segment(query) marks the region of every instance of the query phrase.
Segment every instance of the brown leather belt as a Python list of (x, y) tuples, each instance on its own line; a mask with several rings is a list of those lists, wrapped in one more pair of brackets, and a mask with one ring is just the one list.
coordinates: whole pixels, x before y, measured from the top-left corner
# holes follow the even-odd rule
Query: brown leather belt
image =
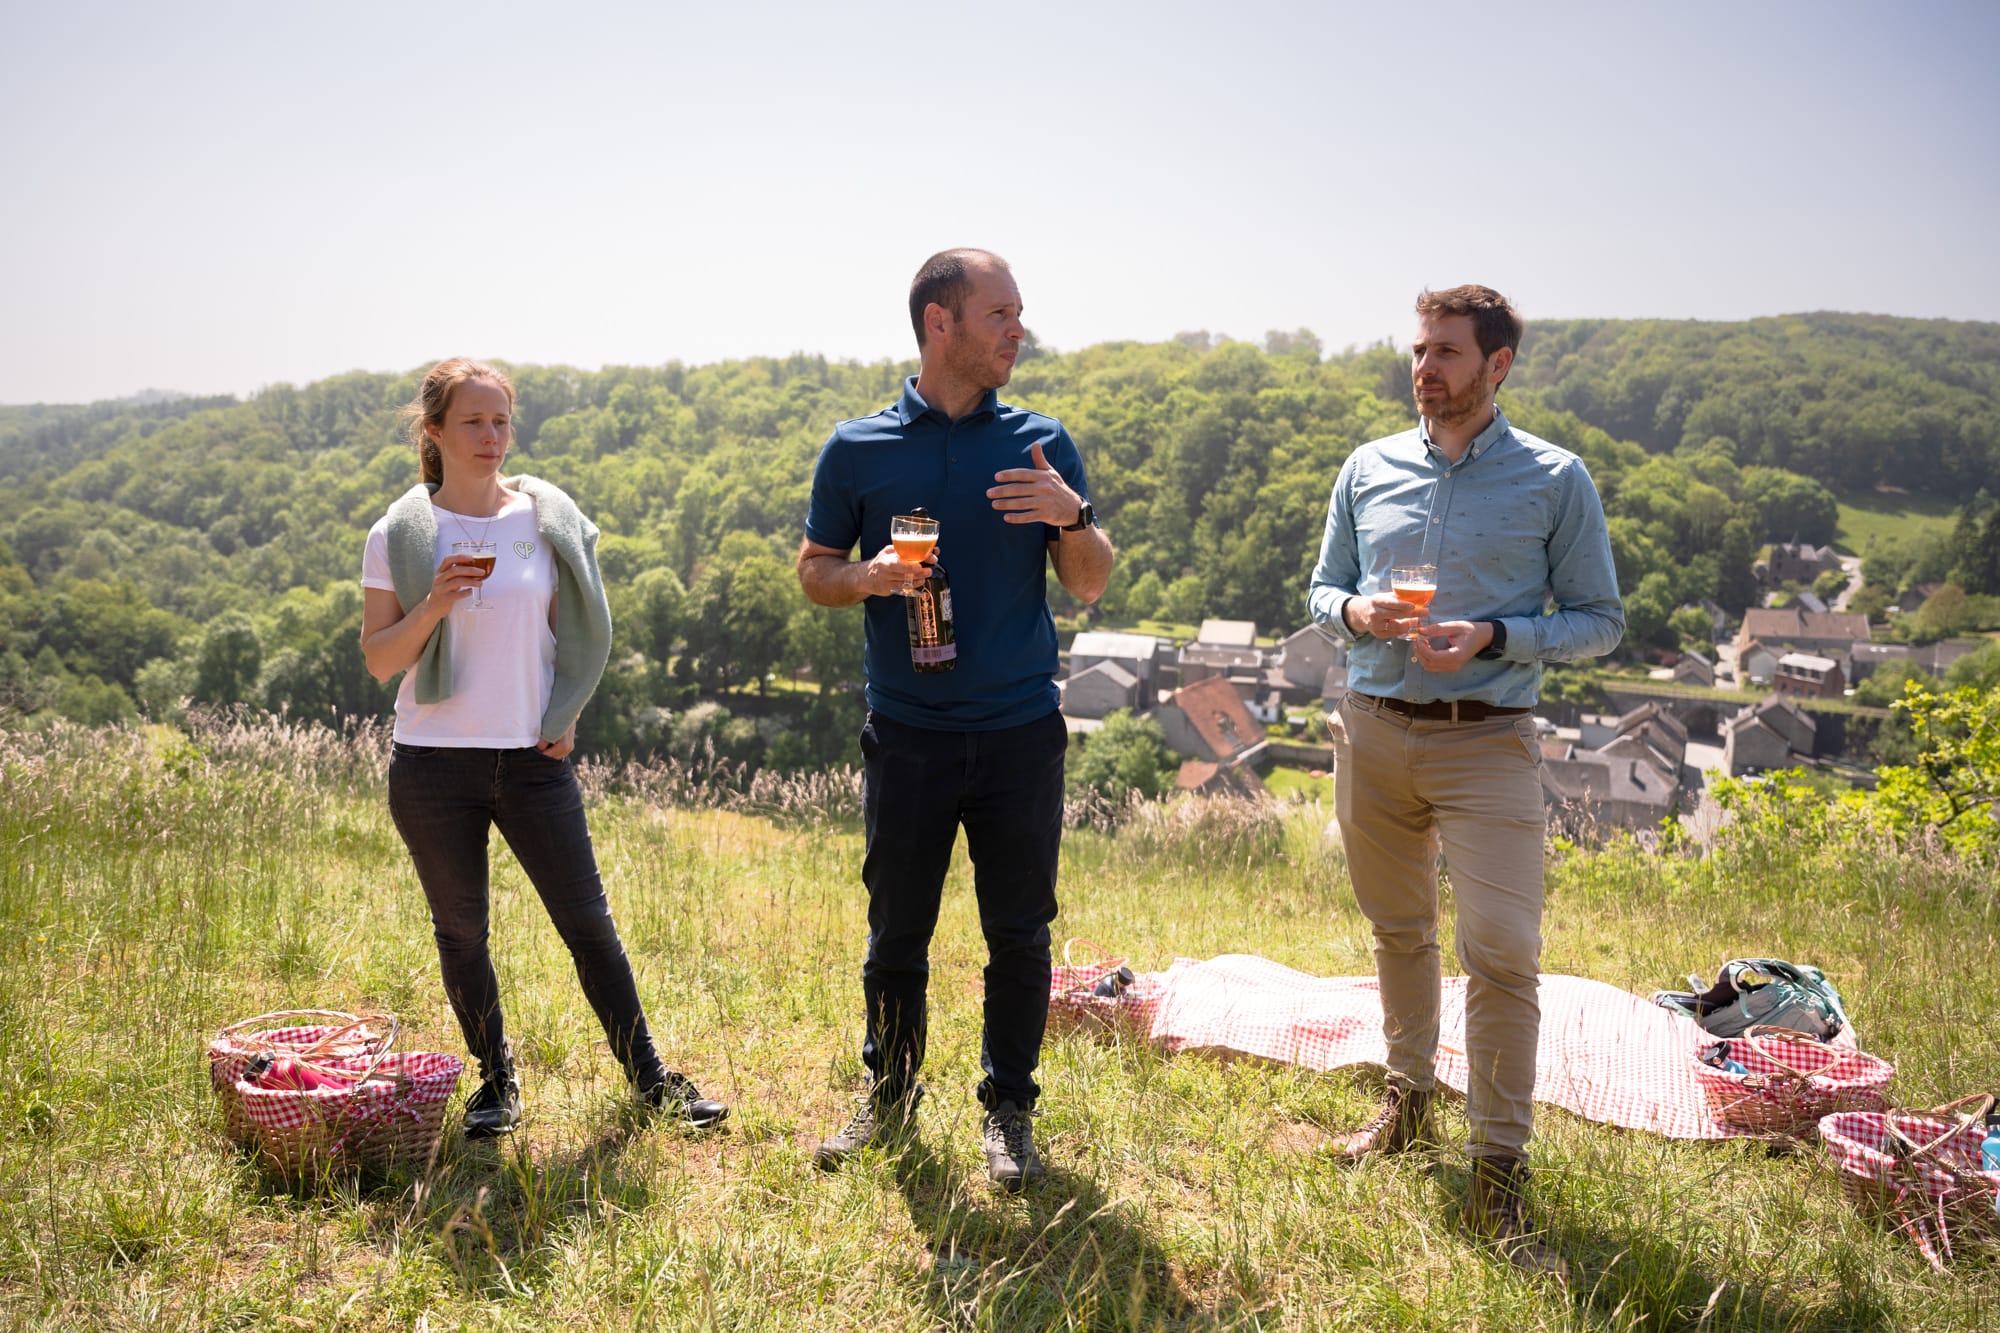
[(1532, 711), (1526, 707), (1501, 707), (1477, 700), (1439, 700), (1416, 702), (1385, 696), (1377, 696), (1355, 691), (1359, 697), (1369, 700), (1390, 711), (1419, 720), (1437, 720), (1457, 722), (1474, 722), (1492, 718), (1522, 716)]

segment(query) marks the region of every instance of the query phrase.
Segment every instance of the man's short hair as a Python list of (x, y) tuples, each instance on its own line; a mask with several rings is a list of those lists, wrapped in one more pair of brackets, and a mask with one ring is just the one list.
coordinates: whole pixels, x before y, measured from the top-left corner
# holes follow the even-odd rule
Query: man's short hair
[(1418, 297), (1414, 311), (1421, 317), (1469, 316), (1473, 322), (1476, 341), (1483, 359), (1489, 359), (1501, 346), (1517, 353), (1524, 329), (1524, 322), (1505, 297), (1493, 289), (1478, 284), (1467, 284), (1436, 292), (1426, 290)]
[(912, 281), (909, 297), (909, 309), (913, 327), (920, 351), (925, 344), (924, 312), (930, 304), (937, 304), (950, 311), (955, 320), (963, 319), (963, 305), (973, 286), (972, 270), (983, 263), (1006, 269), (1005, 262), (989, 252), (973, 248), (958, 248), (937, 253), (925, 261)]

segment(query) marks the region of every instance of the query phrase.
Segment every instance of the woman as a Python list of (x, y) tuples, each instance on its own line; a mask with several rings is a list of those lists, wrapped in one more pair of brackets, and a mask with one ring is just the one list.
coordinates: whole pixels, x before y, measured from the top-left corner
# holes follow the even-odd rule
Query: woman
[(520, 1089), (488, 947), (488, 828), (496, 823), (538, 892), (575, 962), (584, 991), (642, 1104), (675, 1108), (697, 1127), (722, 1121), (728, 1109), (661, 1064), (595, 863), (578, 784), (570, 763), (577, 716), (601, 677), (610, 648), (610, 616), (594, 551), (599, 532), (560, 489), (531, 477), (499, 475), (512, 438), (513, 389), (505, 374), (480, 362), (455, 357), (431, 369), (406, 414), (421, 461), (422, 483), (400, 498), (369, 531), (364, 559), (362, 648), (371, 674), (384, 681), (402, 671), (389, 773), (390, 810), (415, 864), (431, 912), (447, 994), (482, 1078), (464, 1113), (468, 1138), (511, 1132), (521, 1117)]

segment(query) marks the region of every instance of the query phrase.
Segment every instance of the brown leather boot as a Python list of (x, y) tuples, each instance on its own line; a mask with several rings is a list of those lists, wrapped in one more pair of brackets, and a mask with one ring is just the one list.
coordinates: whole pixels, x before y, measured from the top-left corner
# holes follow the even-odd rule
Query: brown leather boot
[(1434, 1092), (1409, 1090), (1391, 1083), (1385, 1090), (1384, 1102), (1374, 1117), (1358, 1131), (1334, 1142), (1331, 1146), (1332, 1153), (1344, 1163), (1354, 1164), (1373, 1154), (1394, 1154), (1431, 1145), (1430, 1113)]
[(1464, 1216), (1469, 1231), (1493, 1244), (1511, 1264), (1532, 1275), (1546, 1275), (1566, 1284), (1569, 1274), (1567, 1262), (1541, 1239), (1546, 1234), (1530, 1220), (1526, 1196), (1529, 1172), (1525, 1158), (1480, 1156), (1472, 1158), (1472, 1182)]

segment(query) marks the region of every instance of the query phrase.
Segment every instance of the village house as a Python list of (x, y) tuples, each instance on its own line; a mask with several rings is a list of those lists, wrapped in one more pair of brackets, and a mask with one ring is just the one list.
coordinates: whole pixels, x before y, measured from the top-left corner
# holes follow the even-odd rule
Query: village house
[(1817, 727), (1812, 718), (1789, 697), (1773, 694), (1753, 705), (1748, 706), (1724, 723), (1724, 770), (1731, 776), (1790, 768), (1810, 759), (1814, 752)]
[(1739, 652), (1750, 643), (1759, 643), (1781, 656), (1787, 652), (1803, 652), (1837, 658), (1855, 643), (1872, 641), (1872, 634), (1866, 616), (1857, 613), (1813, 612), (1792, 608), (1753, 608), (1746, 611), (1738, 635)]
[(1791, 582), (1809, 585), (1823, 573), (1841, 568), (1840, 557), (1831, 545), (1815, 546), (1809, 543), (1778, 543), (1772, 547), (1768, 559), (1757, 564), (1753, 570), (1768, 587)]
[(1654, 827), (1677, 811), (1689, 775), (1684, 771), (1689, 731), (1671, 710), (1651, 700), (1615, 719), (1588, 716), (1581, 731), (1583, 746), (1544, 741), (1541, 777), (1551, 824), (1573, 836), (1608, 827), (1637, 829)]
[(1698, 651), (1684, 652), (1673, 668), (1672, 678), (1675, 682), (1713, 688), (1716, 679), (1713, 661)]
[(1250, 714), (1238, 692), (1225, 679), (1214, 677), (1177, 689), (1155, 712), (1170, 750), (1187, 757), (1228, 767), (1241, 766), (1260, 768), (1269, 762), (1267, 739), (1262, 728)]
[(1098, 660), (1080, 672), (1072, 671), (1063, 684), (1061, 706), (1066, 718), (1100, 719), (1120, 709), (1144, 712), (1139, 679), (1118, 660)]
[(1337, 673), (1340, 686), (1345, 687), (1346, 644), (1318, 625), (1307, 625), (1281, 641), (1277, 648), (1274, 668), (1277, 684), (1288, 703), (1307, 704), (1326, 697), (1329, 677)]
[(1846, 689), (1845, 675), (1839, 662), (1830, 658), (1795, 651), (1778, 659), (1773, 679), (1773, 688), (1777, 694), (1799, 697), (1840, 698)]
[(1113, 662), (1137, 680), (1141, 708), (1150, 708), (1162, 683), (1162, 661), (1170, 661), (1172, 650), (1166, 640), (1149, 635), (1086, 630), (1075, 635), (1069, 648), (1068, 675), (1073, 679), (1099, 663)]
[(1740, 682), (1747, 684), (1768, 685), (1774, 677), (1780, 653), (1758, 641), (1752, 640), (1746, 644), (1740, 644), (1738, 651), (1738, 677)]

